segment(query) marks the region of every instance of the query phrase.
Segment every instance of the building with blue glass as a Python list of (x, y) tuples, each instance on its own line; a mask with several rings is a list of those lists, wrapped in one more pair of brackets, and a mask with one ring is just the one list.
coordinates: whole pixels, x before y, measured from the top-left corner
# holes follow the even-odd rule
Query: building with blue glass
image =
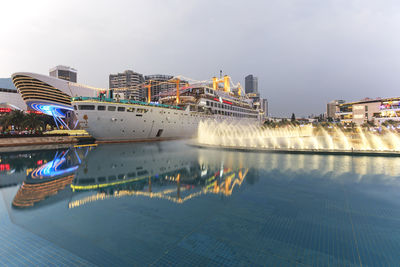
[(0, 113), (2, 113), (1, 111), (21, 110), (25, 110), (28, 108), (27, 107), (20, 94), (19, 95), (17, 89), (14, 85), (11, 78), (0, 78)]

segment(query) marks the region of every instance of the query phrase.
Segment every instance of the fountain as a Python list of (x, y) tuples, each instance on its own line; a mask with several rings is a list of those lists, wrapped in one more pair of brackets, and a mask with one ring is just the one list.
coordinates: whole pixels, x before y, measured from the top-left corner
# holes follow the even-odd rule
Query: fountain
[(299, 126), (289, 126), (274, 128), (258, 125), (226, 121), (220, 122), (210, 120), (206, 120), (199, 123), (197, 142), (195, 146), (208, 147), (215, 147), (227, 149), (279, 152), (284, 153), (309, 153), (332, 154), (373, 155), (400, 156), (400, 134), (392, 129), (384, 129), (381, 131), (371, 130), (359, 127), (346, 129), (340, 126), (316, 127), (311, 125)]

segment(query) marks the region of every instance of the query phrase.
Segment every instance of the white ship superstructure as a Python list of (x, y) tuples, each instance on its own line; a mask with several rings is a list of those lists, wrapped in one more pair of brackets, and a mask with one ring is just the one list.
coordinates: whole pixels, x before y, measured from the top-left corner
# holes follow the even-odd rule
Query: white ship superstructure
[(159, 102), (155, 103), (126, 100), (102, 98), (80, 97), (72, 98), (76, 116), (79, 120), (81, 128), (85, 129), (98, 141), (140, 141), (144, 140), (190, 138), (196, 136), (198, 125), (202, 120), (242, 120), (255, 123), (259, 121), (259, 110), (253, 108), (252, 101), (240, 96), (240, 88), (236, 94), (225, 89), (220, 90), (217, 86), (211, 87), (202, 85), (198, 86), (187, 86), (159, 94)]

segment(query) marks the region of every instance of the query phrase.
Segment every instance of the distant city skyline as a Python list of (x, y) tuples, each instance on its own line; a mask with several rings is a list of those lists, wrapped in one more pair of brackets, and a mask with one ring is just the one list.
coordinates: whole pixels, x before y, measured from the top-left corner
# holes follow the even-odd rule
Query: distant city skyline
[(250, 73), (258, 78), (258, 88), (262, 97), (268, 98), (270, 115), (289, 117), (293, 111), (297, 117), (326, 112), (326, 104), (335, 99), (343, 99), (347, 101), (359, 100), (365, 97), (399, 97), (400, 79), (400, 55), (398, 51), (400, 36), (396, 34), (400, 25), (400, 1), (359, 1), (311, 0), (253, 1), (249, 4), (238, 1), (148, 1), (144, 2), (126, 1), (70, 1), (68, 5), (60, 5), (53, 1), (42, 1), (2, 2), (3, 13), (0, 19), (1, 26), (0, 35), (6, 40), (0, 44), (0, 77), (10, 77), (12, 73), (24, 71), (48, 74), (49, 68), (60, 64), (76, 68), (79, 72), (79, 82), (93, 86), (108, 88), (109, 73), (118, 73), (130, 68), (146, 75), (155, 73), (181, 75), (198, 80), (205, 80), (219, 75), (219, 70), (232, 77), (232, 82), (240, 82), (244, 88), (244, 77)]

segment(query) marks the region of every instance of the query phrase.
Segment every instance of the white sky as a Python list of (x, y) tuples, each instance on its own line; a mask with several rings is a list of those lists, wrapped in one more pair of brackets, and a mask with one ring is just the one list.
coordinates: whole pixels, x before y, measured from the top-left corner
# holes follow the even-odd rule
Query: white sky
[(108, 74), (130, 69), (145, 74), (161, 74), (182, 75), (200, 80), (208, 79), (219, 74), (219, 69), (231, 76), (234, 82), (241, 82), (243, 86), (246, 74), (253, 74), (259, 78), (259, 86), (262, 96), (269, 99), (271, 114), (278, 116), (290, 116), (293, 111), (298, 116), (325, 112), (326, 102), (335, 99), (356, 100), (366, 97), (400, 96), (400, 1), (388, 0), (301, 0), (228, 1), (210, 0), (108, 1), (76, 0), (64, 1), (37, 1), (3, 1), (0, 16), (0, 77), (9, 77), (13, 72), (26, 71), (47, 74), (49, 68), (59, 64), (71, 66), (78, 70), (78, 82), (94, 86), (108, 87)]

